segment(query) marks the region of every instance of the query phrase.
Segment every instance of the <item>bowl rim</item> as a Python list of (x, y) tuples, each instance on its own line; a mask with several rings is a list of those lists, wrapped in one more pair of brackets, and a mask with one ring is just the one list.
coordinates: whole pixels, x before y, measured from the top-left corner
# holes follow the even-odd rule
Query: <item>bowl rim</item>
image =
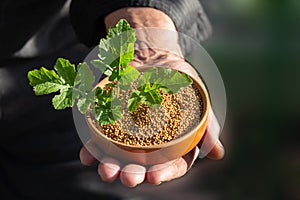
[[(89, 128), (93, 129), (97, 134), (93, 134), (95, 135), (110, 142), (123, 148), (135, 150), (150, 150), (159, 149), (171, 146), (177, 143), (179, 143), (192, 135), (199, 129), (200, 129), (207, 120), (209, 114), (210, 106), (210, 102), (209, 95), (205, 86), (203, 82), (195, 80), (194, 78), (189, 75), (189, 76), (197, 86), (201, 95), (203, 103), (203, 111), (204, 111), (201, 116), (198, 124), (190, 131), (168, 142), (162, 144), (143, 146), (138, 146), (125, 144), (111, 139), (104, 135), (96, 126), (93, 120), (94, 120), (91, 114), (91, 109), (88, 110), (85, 115), (86, 122), (88, 123)], [(108, 81), (108, 77), (106, 77), (99, 82), (96, 87), (100, 84), (106, 81)], [(179, 70), (177, 70), (183, 73), (185, 73)]]

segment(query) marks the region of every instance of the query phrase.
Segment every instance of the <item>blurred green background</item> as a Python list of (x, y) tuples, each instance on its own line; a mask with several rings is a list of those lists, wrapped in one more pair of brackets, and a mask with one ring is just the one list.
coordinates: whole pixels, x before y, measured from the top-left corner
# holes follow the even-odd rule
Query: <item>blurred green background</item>
[(216, 199), (300, 199), (300, 139), (299, 135), (300, 101), (300, 0), (228, 0), (218, 1), (214, 0), (208, 1), (202, 0), (203, 5), (211, 21), (214, 31), (212, 37), (203, 44), (219, 68), (225, 84), (228, 101), (228, 110), (225, 128), (221, 137), (225, 146), (227, 154), (222, 161), (208, 164), (203, 162), (204, 167), (209, 164), (211, 171), (208, 175), (200, 169), (203, 175), (201, 183), (201, 190), (213, 192)]
[[(158, 188), (148, 190), (152, 199), (168, 199), (215, 200), (300, 200), (300, 136), (299, 132), (300, 118), (300, 0), (200, 0), (213, 26), (213, 35), (203, 45), (217, 65), (223, 78), (227, 94), (227, 116), (224, 129), (221, 138), (226, 150), (226, 156), (220, 161), (214, 161), (207, 159), (199, 160), (184, 178), (163, 184)], [(144, 187), (140, 187), (135, 191), (140, 191)]]

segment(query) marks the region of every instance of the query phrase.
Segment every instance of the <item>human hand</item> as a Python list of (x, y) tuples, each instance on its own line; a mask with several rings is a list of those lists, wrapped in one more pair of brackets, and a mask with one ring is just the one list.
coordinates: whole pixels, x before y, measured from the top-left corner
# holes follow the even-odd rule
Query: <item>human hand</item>
[[(195, 79), (200, 79), (196, 71), (183, 58), (181, 50), (178, 44), (178, 36), (176, 32), (176, 28), (172, 20), (164, 13), (158, 10), (152, 8), (142, 7), (132, 8), (128, 7), (117, 10), (107, 15), (105, 19), (106, 28), (115, 25), (121, 18), (125, 18), (131, 25), (132, 27), (137, 28), (136, 36), (137, 36), (135, 55), (134, 59), (130, 64), (137, 68), (144, 65), (150, 65), (158, 67), (166, 67), (176, 69), (189, 75)], [(184, 175), (193, 164), (202, 148), (201, 145), (205, 145), (205, 151), (200, 153), (212, 159), (221, 159), (224, 154), (224, 149), (219, 139), (220, 126), (212, 110), (210, 110), (207, 127), (204, 135), (198, 146), (182, 157), (161, 164), (150, 166), (144, 166), (136, 164), (129, 164), (123, 165), (117, 160), (113, 158), (105, 156), (98, 160), (93, 155), (93, 149), (97, 151), (94, 147), (92, 142), (87, 143), (86, 147), (82, 147), (80, 154), (80, 159), (83, 165), (91, 165), (99, 160), (98, 173), (104, 182), (112, 182), (119, 178), (124, 185), (129, 187), (133, 187), (144, 182), (147, 182), (155, 185), (178, 178)], [(167, 49), (167, 51), (161, 49)]]
[[(124, 185), (129, 187), (133, 187), (141, 183), (146, 182), (155, 185), (178, 178), (184, 175), (192, 165), (196, 159), (199, 153), (199, 148), (196, 147), (186, 155), (180, 158), (161, 164), (150, 166), (144, 166), (136, 164), (130, 164), (122, 165), (121, 162), (111, 157), (104, 156), (99, 160), (98, 169), (98, 173), (104, 182), (112, 182), (119, 178)], [(133, 61), (129, 64), (137, 68), (146, 64), (156, 66), (166, 67), (179, 70), (188, 74), (197, 80), (199, 78), (195, 70), (181, 57), (166, 51), (153, 48), (136, 50), (135, 57)], [(224, 150), (218, 138), (220, 127), (212, 110), (211, 109), (209, 116), (207, 128), (205, 133), (206, 143), (211, 146), (211, 150), (207, 156), (213, 159), (221, 159), (224, 154)], [(90, 165), (98, 161), (94, 156), (93, 149), (97, 152), (92, 142), (88, 142), (87, 147), (83, 147), (80, 152), (80, 160), (85, 165)], [(203, 142), (202, 140), (199, 144)]]
[[(100, 161), (98, 165), (98, 173), (103, 181), (108, 182), (114, 182), (118, 177), (124, 185), (128, 187), (133, 187), (144, 182), (147, 182), (151, 184), (157, 185), (163, 182), (170, 181), (174, 179), (178, 178), (184, 175), (189, 169), (193, 164), (197, 157), (199, 153), (199, 149), (200, 148), (196, 147), (186, 155), (180, 158), (161, 164), (150, 166), (148, 169), (144, 166), (136, 164), (129, 164), (122, 166), (120, 162), (114, 158), (108, 157), (103, 157)], [(205, 134), (211, 144), (215, 143), (212, 148), (212, 150), (208, 153), (207, 157), (218, 160), (222, 158), (224, 154), (224, 150), (222, 145), (219, 140), (215, 141), (211, 140), (215, 134), (219, 135), (219, 127), (218, 123), (215, 118), (213, 112), (211, 112)], [(98, 161), (89, 151), (94, 148), (92, 143), (88, 143), (88, 151), (86, 147), (82, 147), (80, 154), (80, 159), (83, 164), (88, 166), (93, 164)]]

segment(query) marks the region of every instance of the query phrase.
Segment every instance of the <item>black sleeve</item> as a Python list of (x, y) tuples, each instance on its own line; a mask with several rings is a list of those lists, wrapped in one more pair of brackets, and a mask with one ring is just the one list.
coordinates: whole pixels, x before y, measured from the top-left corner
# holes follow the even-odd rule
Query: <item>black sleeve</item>
[(98, 45), (100, 39), (106, 34), (104, 22), (104, 16), (115, 10), (125, 7), (150, 7), (158, 9), (165, 13), (173, 20), (178, 31), (182, 32), (199, 41), (203, 41), (210, 35), (211, 31), (210, 24), (203, 10), (199, 0), (73, 0), (71, 4), (70, 15), (73, 26), (80, 41), (88, 46)]

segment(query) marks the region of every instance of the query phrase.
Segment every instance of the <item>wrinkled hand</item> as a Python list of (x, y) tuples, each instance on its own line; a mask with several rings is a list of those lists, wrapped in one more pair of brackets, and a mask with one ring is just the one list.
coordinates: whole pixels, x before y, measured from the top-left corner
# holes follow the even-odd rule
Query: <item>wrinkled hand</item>
[[(110, 157), (105, 157), (100, 160), (98, 167), (98, 173), (103, 181), (108, 182), (112, 182), (119, 178), (124, 185), (130, 187), (134, 187), (140, 183), (147, 182), (155, 185), (178, 178), (184, 175), (192, 165), (196, 159), (199, 153), (199, 148), (196, 147), (186, 155), (180, 158), (161, 164), (151, 166), (147, 168), (143, 166), (135, 164), (130, 164), (122, 166), (120, 162)], [(141, 50), (136, 50), (135, 55), (135, 59), (131, 63), (131, 65), (137, 68), (145, 64), (156, 66), (164, 66), (184, 72), (196, 79), (200, 79), (199, 78), (196, 72), (182, 57), (169, 53), (169, 52), (149, 48)], [(207, 128), (203, 138), (206, 138), (206, 143), (212, 147), (211, 150), (207, 155), (209, 158), (218, 160), (222, 158), (224, 154), (224, 149), (221, 143), (218, 139), (220, 127), (216, 118), (212, 110), (210, 110)], [(86, 147), (82, 147), (80, 154), (80, 159), (83, 165), (90, 165), (98, 161), (87, 149)], [(202, 140), (199, 144), (203, 142)]]

